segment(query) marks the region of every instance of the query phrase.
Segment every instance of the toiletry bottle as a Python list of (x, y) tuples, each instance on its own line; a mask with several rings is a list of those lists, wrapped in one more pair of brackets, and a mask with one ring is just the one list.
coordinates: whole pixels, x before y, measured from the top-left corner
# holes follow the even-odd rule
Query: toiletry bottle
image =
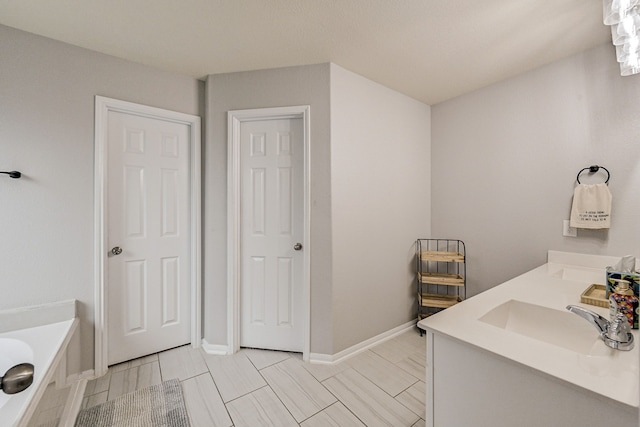
[(610, 317), (613, 322), (617, 313), (621, 313), (625, 315), (629, 321), (630, 327), (637, 329), (638, 327), (638, 320), (636, 315), (636, 311), (638, 307), (638, 299), (634, 294), (633, 290), (629, 286), (629, 281), (618, 279), (612, 279), (617, 282), (609, 298), (610, 308)]

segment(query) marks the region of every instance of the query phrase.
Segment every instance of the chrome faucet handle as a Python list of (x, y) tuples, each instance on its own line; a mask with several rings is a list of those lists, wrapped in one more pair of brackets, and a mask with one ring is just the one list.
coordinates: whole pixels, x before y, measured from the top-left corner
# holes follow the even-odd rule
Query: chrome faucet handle
[(618, 313), (615, 319), (610, 323), (606, 336), (611, 339), (621, 342), (629, 341), (628, 336), (632, 342), (633, 340), (633, 336), (631, 333), (631, 329), (627, 318), (623, 313)]
[(565, 308), (571, 312), (580, 316), (594, 325), (599, 332), (601, 338), (607, 346), (618, 350), (627, 351), (632, 349), (634, 344), (634, 340), (628, 320), (624, 314), (618, 313), (613, 322), (610, 322), (598, 314), (590, 310), (574, 305), (570, 305)]
[(579, 306), (573, 305), (568, 305), (566, 309), (575, 314), (583, 318), (593, 325), (598, 330), (601, 335), (606, 333), (609, 327), (610, 321), (598, 314), (592, 311)]

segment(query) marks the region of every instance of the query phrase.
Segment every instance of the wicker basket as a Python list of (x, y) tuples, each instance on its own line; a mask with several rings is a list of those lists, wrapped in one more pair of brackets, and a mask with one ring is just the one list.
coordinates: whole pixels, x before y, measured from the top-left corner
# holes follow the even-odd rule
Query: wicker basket
[(593, 284), (581, 294), (581, 302), (587, 304), (605, 308), (609, 308), (609, 302), (606, 296), (606, 286), (599, 284)]

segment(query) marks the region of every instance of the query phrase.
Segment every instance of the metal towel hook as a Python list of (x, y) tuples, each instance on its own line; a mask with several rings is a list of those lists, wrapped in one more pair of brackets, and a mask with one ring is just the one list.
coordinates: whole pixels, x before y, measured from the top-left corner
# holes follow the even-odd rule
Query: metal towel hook
[(579, 178), (580, 174), (585, 171), (588, 170), (590, 174), (592, 174), (598, 172), (600, 168), (607, 172), (607, 178), (604, 184), (608, 184), (610, 178), (610, 174), (609, 172), (604, 166), (592, 165), (592, 166), (585, 168), (582, 169), (578, 174), (576, 179), (579, 185), (580, 183), (581, 185)]
[(20, 178), (22, 174), (18, 171), (12, 171), (8, 172), (0, 171), (0, 174), (6, 174), (15, 179)]

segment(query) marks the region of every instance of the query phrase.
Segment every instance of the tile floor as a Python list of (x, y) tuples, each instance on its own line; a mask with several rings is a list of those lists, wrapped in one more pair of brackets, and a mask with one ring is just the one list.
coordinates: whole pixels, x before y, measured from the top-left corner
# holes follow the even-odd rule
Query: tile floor
[(207, 426), (232, 427), (283, 426), (321, 427), (375, 426), (412, 427), (424, 426), (425, 394), (425, 339), (413, 328), (337, 365), (323, 365), (304, 363), (300, 354), (250, 349), (244, 349), (232, 356), (213, 356), (187, 346), (177, 348), (110, 367), (106, 375), (88, 383), (83, 402), (83, 408), (99, 404), (130, 392), (174, 378), (180, 379), (192, 427)]
[(31, 419), (29, 420), (28, 427), (57, 427), (64, 410), (71, 387), (57, 388), (55, 382), (48, 385), (43, 394)]

